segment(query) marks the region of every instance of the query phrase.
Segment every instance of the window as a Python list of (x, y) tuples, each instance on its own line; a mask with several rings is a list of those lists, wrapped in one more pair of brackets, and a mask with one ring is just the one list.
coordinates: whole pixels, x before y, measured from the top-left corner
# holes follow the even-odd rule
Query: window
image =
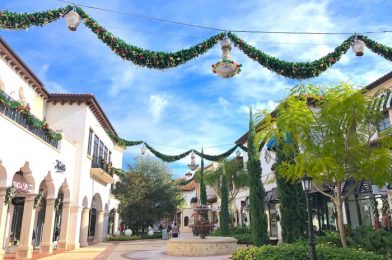
[(104, 147), (103, 158), (105, 161), (109, 161), (107, 160), (108, 158), (108, 149), (105, 145)]
[(387, 111), (383, 113), (384, 118), (380, 120), (379, 125), (379, 131), (383, 131), (390, 127), (391, 125), (391, 124), (388, 111)]
[(100, 141), (99, 148), (99, 152), (98, 157), (99, 157), (103, 158), (104, 154), (103, 152), (104, 150), (104, 145), (102, 141)]
[(111, 157), (112, 153), (113, 152), (109, 151), (109, 156), (108, 161), (111, 162)]
[(99, 141), (99, 139), (96, 134), (94, 137), (94, 142), (93, 153), (93, 157), (98, 157)]
[(89, 130), (88, 143), (88, 147), (87, 151), (88, 155), (91, 155), (91, 148), (92, 142), (93, 130), (91, 129)]

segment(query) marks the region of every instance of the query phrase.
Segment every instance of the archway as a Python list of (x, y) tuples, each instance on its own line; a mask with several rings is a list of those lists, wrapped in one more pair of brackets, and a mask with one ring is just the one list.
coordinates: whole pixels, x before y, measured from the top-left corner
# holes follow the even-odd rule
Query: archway
[(27, 213), (24, 212), (25, 206), (25, 200), (28, 195), (32, 196), (34, 193), (34, 189), (35, 183), (29, 168), (29, 166), (27, 162), (24, 167), (23, 167), (13, 175), (12, 182), (12, 186), (14, 189), (15, 195), (9, 203), (8, 225), (7, 229), (6, 236), (8, 242), (7, 246), (12, 247), (16, 247), (20, 243), (22, 226), (23, 222), (23, 215)]
[(103, 240), (103, 235), (104, 215), (103, 206), (101, 197), (99, 193), (97, 193), (93, 196), (90, 209), (89, 221), (88, 232), (88, 241), (91, 242), (93, 241), (100, 242)]
[(184, 226), (189, 226), (189, 218), (190, 217), (186, 216), (184, 218)]

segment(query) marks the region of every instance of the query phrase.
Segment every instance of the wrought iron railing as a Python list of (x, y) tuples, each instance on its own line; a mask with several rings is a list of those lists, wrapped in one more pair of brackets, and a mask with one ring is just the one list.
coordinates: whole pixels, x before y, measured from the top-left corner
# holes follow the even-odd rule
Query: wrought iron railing
[(114, 169), (111, 162), (108, 162), (101, 157), (93, 156), (92, 161), (91, 167), (94, 168), (98, 168), (102, 169), (108, 174), (113, 177), (114, 175)]
[[(0, 99), (0, 113), (17, 123), (34, 134), (47, 143), (55, 148), (59, 147), (58, 146), (58, 141), (55, 137), (55, 132), (49, 128), (45, 129), (36, 126), (30, 123), (32, 118), (35, 122), (40, 120), (30, 113), (27, 117), (26, 113), (21, 111), (16, 108), (5, 105), (7, 104)], [(17, 103), (14, 99), (5, 93), (4, 91), (0, 90), (1, 98), (10, 102)]]

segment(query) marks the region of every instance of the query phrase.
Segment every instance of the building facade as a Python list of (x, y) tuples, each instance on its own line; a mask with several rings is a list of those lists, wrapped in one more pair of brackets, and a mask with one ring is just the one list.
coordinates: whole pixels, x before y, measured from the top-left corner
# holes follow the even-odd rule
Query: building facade
[(114, 168), (121, 168), (124, 148), (114, 143), (105, 130), (115, 131), (96, 99), (92, 94), (59, 94), (49, 93), (39, 79), (10, 47), (0, 37), (0, 223), (0, 259), (3, 259), (5, 253), (14, 253), (17, 258), (32, 258), (33, 248), (49, 254), (56, 248), (68, 250), (88, 245), (89, 241), (101, 241), (118, 226), (118, 215), (117, 210), (119, 202), (111, 196), (111, 185), (118, 179), (114, 172)]

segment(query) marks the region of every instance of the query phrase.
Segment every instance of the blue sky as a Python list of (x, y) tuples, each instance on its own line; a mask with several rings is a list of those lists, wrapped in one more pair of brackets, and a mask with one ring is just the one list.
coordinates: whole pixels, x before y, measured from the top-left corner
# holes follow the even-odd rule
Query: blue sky
[[(119, 58), (88, 29), (82, 23), (76, 32), (69, 32), (63, 19), (43, 27), (33, 27), (25, 31), (0, 31), (0, 35), (8, 42), (40, 78), (50, 92), (94, 93), (117, 131), (122, 137), (132, 140), (144, 140), (165, 154), (177, 154), (189, 149), (204, 147), (206, 153), (214, 154), (226, 151), (248, 128), (248, 106), (257, 109), (273, 109), (277, 102), (286, 96), (290, 87), (300, 83), (312, 83), (326, 85), (333, 85), (346, 81), (358, 86), (364, 86), (392, 70), (391, 63), (367, 50), (364, 56), (358, 59), (350, 50), (337, 64), (317, 78), (300, 81), (287, 79), (268, 71), (233, 47), (233, 58), (243, 65), (242, 72), (232, 79), (222, 79), (211, 72), (211, 65), (220, 60), (221, 53), (218, 45), (202, 56), (179, 67), (162, 71), (141, 68)], [(278, 31), (300, 31), (353, 32), (391, 30), (390, 13), (392, 1), (262, 1), (258, 0), (236, 1), (163, 1), (130, 1), (122, 0), (100, 1), (74, 0), (77, 3), (202, 25), (231, 29)], [(90, 15), (110, 31), (129, 43), (152, 50), (174, 51), (191, 46), (216, 33), (211, 31), (158, 22), (130, 16), (93, 10), (84, 8)], [(291, 61), (311, 61), (326, 54), (348, 37), (339, 35), (285, 35), (240, 33), (241, 37), (258, 48), (274, 56)], [(60, 7), (66, 4), (54, 0), (38, 1), (16, 0), (2, 0), (0, 4), (0, 9), (18, 12), (29, 12)], [(181, 176), (186, 172), (190, 157), (170, 165), (175, 176)], [(392, 47), (392, 33), (368, 35), (373, 39)], [(139, 147), (127, 148), (124, 161), (125, 165), (141, 153)]]

